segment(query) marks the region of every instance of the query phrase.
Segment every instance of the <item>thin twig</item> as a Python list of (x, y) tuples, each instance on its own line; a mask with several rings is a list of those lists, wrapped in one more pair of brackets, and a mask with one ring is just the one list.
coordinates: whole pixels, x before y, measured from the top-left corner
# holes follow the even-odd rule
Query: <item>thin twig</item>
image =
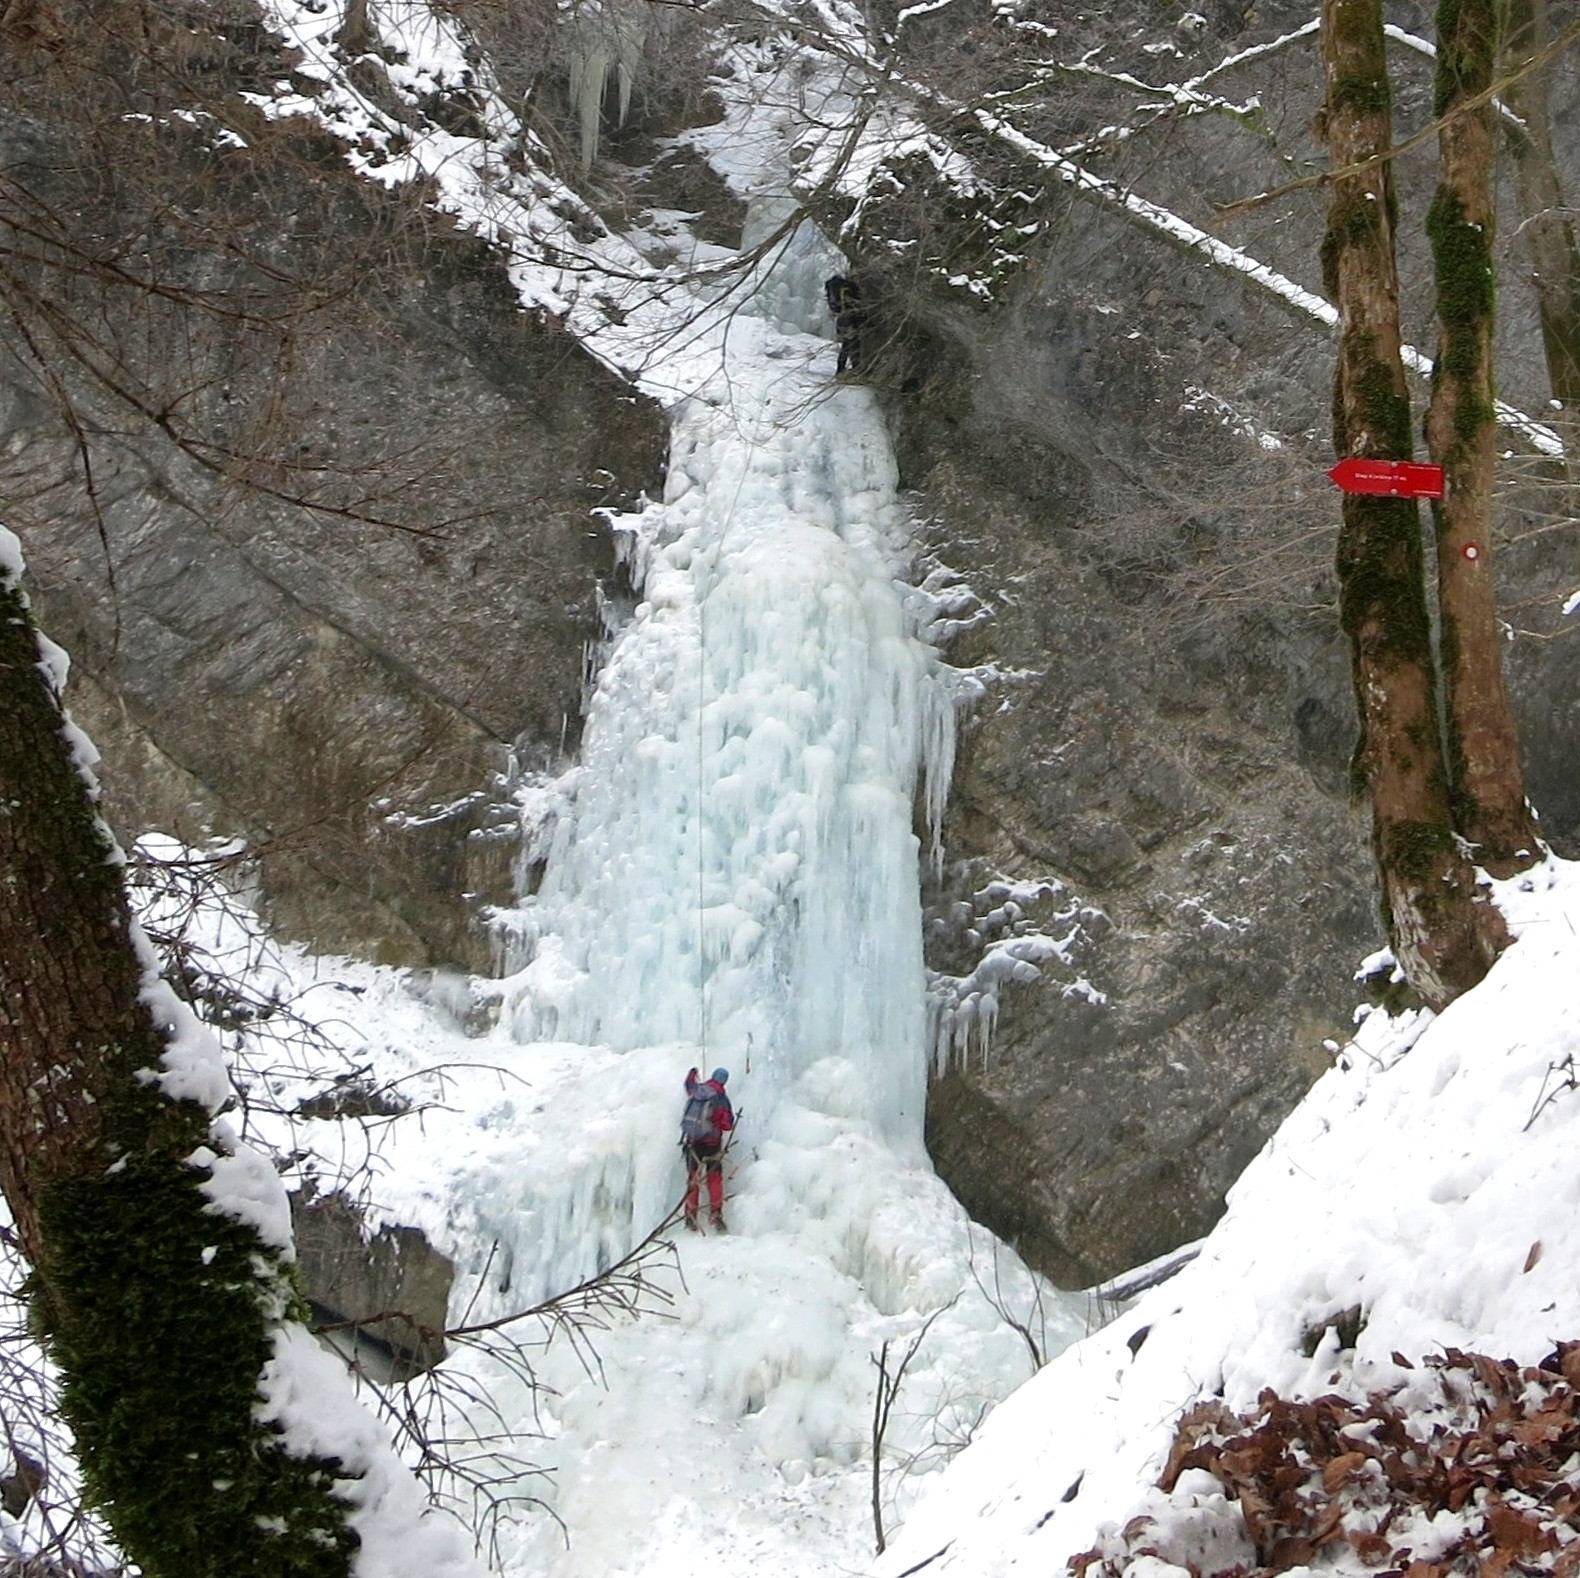
[(1395, 159), (1425, 142), (1457, 118), (1483, 107), (1534, 70), (1539, 69), (1580, 39), (1580, 22), (1576, 22), (1545, 47), (1478, 93), (1458, 103), (1450, 110), (1399, 143), (1365, 159), (1347, 166), (1307, 176), (1246, 198), (1213, 205), (1219, 214), (1225, 216), (1242, 213), (1298, 191), (1323, 187), (1333, 182), (1352, 178), (1378, 165)]

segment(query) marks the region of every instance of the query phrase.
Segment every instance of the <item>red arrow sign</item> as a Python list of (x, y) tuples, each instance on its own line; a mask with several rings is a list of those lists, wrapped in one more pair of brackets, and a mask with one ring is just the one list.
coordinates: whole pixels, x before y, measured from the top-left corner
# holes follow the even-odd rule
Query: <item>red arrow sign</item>
[(1327, 474), (1341, 489), (1350, 493), (1419, 498), (1440, 498), (1444, 490), (1444, 469), (1438, 465), (1355, 457), (1349, 457), (1338, 462)]

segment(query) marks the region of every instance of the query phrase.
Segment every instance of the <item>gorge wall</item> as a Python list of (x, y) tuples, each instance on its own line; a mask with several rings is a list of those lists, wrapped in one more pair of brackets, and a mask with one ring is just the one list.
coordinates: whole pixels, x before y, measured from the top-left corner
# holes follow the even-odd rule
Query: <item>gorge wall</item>
[[(940, 1171), (973, 1212), (1066, 1286), (1097, 1281), (1208, 1231), (1233, 1180), (1346, 1037), (1361, 992), (1351, 972), (1383, 940), (1368, 852), (1369, 815), (1348, 798), (1355, 715), (1332, 566), (1338, 495), (1326, 480), (1331, 349), (1326, 333), (1263, 291), (1102, 206), (1050, 185), (1028, 262), (986, 308), (919, 267), (883, 214), (860, 227), (880, 299), (875, 379), (886, 388), (905, 481), (928, 528), (928, 562), (957, 571), (974, 596), (950, 660), (990, 675), (985, 695), (969, 710), (946, 829), (951, 873), (933, 896), (930, 963), (968, 979), (985, 946), (1006, 938), (1002, 889), (1055, 888), (1009, 924), (1073, 938), (1069, 964), (1004, 988), (991, 1052), (960, 1057), (932, 1091), (928, 1142)], [(1568, 853), (1580, 837), (1574, 656), (1561, 602), (1580, 580), (1580, 539), (1556, 476), (1511, 442), (1502, 480), (1500, 590), (1510, 623), (1506, 661), (1526, 746), (1529, 791), (1553, 847)], [(1190, 201), (1277, 185), (1284, 173), (1224, 117), (1153, 147), (1145, 191)], [(1260, 6), (1254, 19), (1222, 7), (1187, 37), (1162, 14), (1104, 63), (1156, 81), (1160, 49), (1173, 79), (1310, 21), (1301, 6)], [(1315, 281), (1326, 199), (1314, 192), (1215, 226), (1216, 233), (1311, 287)], [(1259, 92), (1280, 142), (1317, 162), (1314, 42), (1213, 87), (1235, 99)], [(1547, 376), (1520, 247), (1505, 236), (1499, 390), (1526, 410), (1546, 414)], [(1399, 162), (1407, 333), (1431, 347), (1430, 275), (1421, 236), (1435, 172), (1431, 150)], [(1396, 81), (1401, 116), (1427, 114), (1429, 69), (1402, 48)], [(909, 236), (938, 221), (908, 193), (895, 200)], [(1565, 99), (1557, 124), (1564, 146), (1576, 140), (1575, 106)], [(1429, 36), (1431, 16), (1402, 5), (1396, 19)]]
[[(1087, 1284), (1206, 1232), (1235, 1176), (1347, 1034), (1357, 961), (1380, 943), (1362, 817), (1346, 795), (1353, 712), (1329, 566), (1336, 509), (1325, 481), (1328, 342), (1253, 290), (1053, 188), (1055, 220), (990, 307), (899, 270), (877, 231), (847, 238), (883, 328), (866, 375), (882, 391), (922, 536), (917, 577), (954, 585), (945, 654), (974, 678), (946, 826), (946, 869), (929, 888), (929, 962), (942, 979), (972, 980), (990, 943), (1041, 929), (1064, 949), (1033, 981), (1002, 986), (993, 1045), (955, 1058), (930, 1095), (929, 1142), (940, 1172), (976, 1216), (1066, 1285)], [(18, 346), (0, 377), (6, 420), (0, 475), (47, 628), (74, 656), (73, 709), (105, 753), (106, 804), (121, 830), (245, 836), (258, 851), (265, 909), (281, 934), (394, 963), (488, 969), (479, 906), (505, 895), (517, 850), (510, 776), (568, 763), (612, 559), (594, 509), (627, 504), (662, 477), (661, 416), (547, 318), (519, 311), (501, 261), (406, 192), (358, 181), (322, 133), (256, 120), (248, 146), (217, 151), (186, 122), (158, 117), (157, 84), (129, 80), (142, 120), (41, 91), (0, 136), (0, 158), (50, 215), (78, 215), (104, 256), (152, 257), (168, 289), (247, 307), (171, 337), (177, 309), (71, 273), (57, 247), (33, 277), (91, 302), (115, 377), (143, 392), (144, 420), (129, 420), (90, 357)], [(1561, 850), (1580, 834), (1580, 708), (1554, 599), (1580, 581), (1573, 532), (1511, 544), (1502, 573), (1519, 634), (1508, 649), (1538, 803)], [(723, 187), (674, 143), (675, 99), (641, 97), (589, 186), (626, 207), (706, 208), (720, 242), (739, 216)], [(291, 68), (243, 9), (195, 69), (211, 93), (230, 95)], [(1235, 240), (1313, 280), (1321, 200), (1248, 222)], [(1279, 24), (1221, 6), (1184, 42), (1168, 9), (1137, 7), (1151, 34), (1213, 60)], [(1233, 165), (1238, 144), (1216, 124), (1169, 146), (1181, 203)], [(1530, 313), (1510, 291), (1504, 374), (1512, 396), (1542, 405)], [(1281, 66), (1290, 122), (1311, 114), (1310, 61)], [(1512, 537), (1551, 510), (1550, 496), (1516, 492), (1504, 513)], [(1419, 330), (1421, 273), (1406, 271)]]
[[(105, 754), (106, 807), (125, 838), (153, 826), (191, 840), (240, 834), (254, 850), (266, 913), (283, 935), (397, 964), (489, 967), (478, 907), (510, 896), (517, 820), (507, 800), (511, 773), (565, 761), (575, 749), (588, 655), (599, 637), (598, 589), (613, 560), (596, 508), (626, 506), (661, 476), (665, 434), (658, 410), (588, 356), (549, 316), (522, 313), (502, 259), (429, 208), (423, 191), (358, 180), (338, 143), (304, 120), (270, 122), (235, 97), (292, 69), (245, 7), (172, 82), (123, 45), (110, 7), (102, 36), (35, 76), (22, 113), (0, 133), (0, 159), (39, 240), (31, 283), (75, 315), (58, 337), (13, 348), (0, 377), (6, 433), (1, 482), (26, 548), (43, 623), (73, 657), (72, 709)], [(201, 113), (169, 104), (222, 102), (230, 134), (216, 143)]]

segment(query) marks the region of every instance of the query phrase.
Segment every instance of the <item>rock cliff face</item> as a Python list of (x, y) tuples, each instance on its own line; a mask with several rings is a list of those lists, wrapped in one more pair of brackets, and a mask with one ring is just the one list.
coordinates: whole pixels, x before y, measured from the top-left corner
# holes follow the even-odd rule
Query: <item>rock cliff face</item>
[(982, 605), (948, 650), (953, 661), (988, 673), (987, 693), (969, 712), (945, 831), (951, 867), (932, 904), (931, 964), (949, 977), (971, 977), (984, 947), (1013, 935), (1015, 919), (993, 914), (1021, 891), (1019, 924), (1067, 942), (1068, 963), (1043, 962), (1039, 981), (1004, 987), (996, 1031), (985, 1057), (966, 1049), (932, 1092), (928, 1142), (941, 1172), (971, 1210), (1061, 1282), (1082, 1286), (1204, 1233), (1221, 1209), (1222, 1193), (1325, 1063), (1324, 1039), (1342, 1039), (1355, 994), (1349, 971), (1377, 943), (1363, 822), (1343, 797), (1350, 708), (1346, 663), (1331, 621), (1311, 613), (1221, 606), (1180, 593), (1164, 552), (1140, 544), (1165, 523), (1116, 519), (1117, 502), (1170, 484), (1150, 446), (1190, 448), (1201, 466), (1195, 484), (1229, 489), (1235, 443), (1211, 419), (1186, 411), (1153, 360), (1092, 312), (1055, 295), (961, 329), (943, 383), (968, 398), (939, 407), (925, 390), (894, 402), (906, 475), (932, 528), (931, 554), (963, 575)]
[[(939, 1170), (971, 1210), (1062, 1283), (1088, 1284), (1206, 1232), (1221, 1210), (1223, 1193), (1344, 1039), (1358, 992), (1350, 973), (1383, 939), (1369, 862), (1367, 814), (1346, 795), (1355, 716), (1330, 564), (1337, 519), (1327, 424), (1329, 342), (1255, 290), (1092, 206), (1056, 199), (1050, 237), (990, 310), (899, 274), (880, 234), (871, 238), (880, 320), (873, 378), (886, 390), (905, 482), (928, 529), (928, 561), (962, 577), (948, 656), (987, 681), (969, 713), (946, 826), (950, 870), (932, 896), (929, 956), (949, 1002), (990, 982), (982, 959), (1018, 931), (1065, 944), (1036, 981), (1002, 986), (991, 1050), (961, 1049), (931, 1093), (928, 1141)], [(1580, 740), (1557, 602), (1580, 568), (1572, 541), (1549, 557), (1532, 542), (1507, 546), (1500, 569), (1505, 606), (1521, 609), (1508, 657), (1527, 747), (1530, 792), (1555, 848), (1575, 847), (1573, 766)], [(1321, 205), (1231, 234), (1299, 279), (1315, 280)], [(1546, 380), (1526, 299), (1510, 289), (1503, 387), (1540, 413)], [(1173, 159), (1179, 193), (1216, 189), (1239, 155), (1230, 131), (1197, 130)], [(1514, 538), (1542, 520), (1553, 496), (1511, 486), (1499, 525)], [(1281, 115), (1297, 124), (1314, 110), (1309, 77), (1289, 65)], [(1418, 258), (1405, 260), (1413, 321), (1426, 336), (1431, 310)], [(1426, 157), (1403, 176), (1407, 200), (1424, 217), (1432, 169)], [(1244, 24), (1229, 18), (1211, 56), (1232, 54)], [(1406, 71), (1401, 94), (1425, 91)]]
[[(1086, 1284), (1205, 1232), (1228, 1185), (1347, 1033), (1354, 963), (1379, 942), (1363, 818), (1345, 798), (1353, 712), (1328, 563), (1336, 512), (1324, 481), (1328, 345), (1249, 288), (1062, 197), (1036, 256), (988, 310), (899, 275), (871, 236), (852, 245), (875, 285), (885, 347), (873, 362), (925, 543), (918, 574), (957, 579), (946, 652), (976, 680), (946, 825), (948, 870), (929, 892), (929, 959), (964, 1042), (931, 1094), (928, 1138), (940, 1171), (975, 1214), (1063, 1283)], [(502, 775), (510, 757), (540, 767), (572, 752), (608, 546), (592, 511), (656, 486), (664, 454), (660, 417), (551, 323), (520, 312), (499, 261), (406, 195), (357, 182), (336, 147), (299, 124), (253, 126), (246, 147), (213, 144), (192, 121), (106, 114), (85, 127), (55, 98), (27, 104), (0, 137), (6, 168), (25, 174), (45, 214), (92, 214), (102, 255), (155, 258), (165, 283), (246, 313), (200, 312), (204, 334), (171, 339), (174, 308), (127, 297), (48, 248), (38, 278), (93, 305), (114, 373), (145, 394), (146, 420), (130, 421), (82, 356), (26, 351), (0, 373), (6, 437), (0, 467), (49, 630), (75, 657), (74, 709), (105, 752), (109, 807), (123, 829), (246, 835), (260, 850), (268, 914), (284, 934), (394, 962), (487, 968), (476, 903), (504, 895), (515, 846)], [(1510, 654), (1537, 802), (1560, 849), (1580, 835), (1580, 708), (1553, 617), (1525, 612)], [(715, 209), (709, 236), (727, 242), (737, 216), (713, 176), (673, 144), (675, 102), (644, 114), (639, 108), (606, 157), (611, 203)], [(1547, 536), (1504, 558), (1506, 600), (1523, 607), (1580, 578), (1574, 541)], [(217, 93), (290, 71), (255, 23), (233, 26), (198, 68)], [(1314, 280), (1320, 202), (1237, 235), (1274, 263)], [(1212, 127), (1168, 145), (1180, 194), (1214, 189), (1240, 146)], [(1220, 56), (1277, 24), (1220, 4), (1183, 43)], [(1513, 292), (1506, 381), (1541, 404), (1532, 328)], [(1041, 937), (1037, 977), (994, 984), (994, 946)], [(1310, 71), (1285, 69), (1284, 121), (1310, 118)], [(962, 1005), (997, 997), (997, 1028), (985, 1056)], [(193, 224), (228, 245), (193, 248)]]
[[(661, 475), (664, 435), (659, 414), (548, 320), (521, 312), (501, 259), (425, 207), (421, 193), (358, 181), (338, 146), (303, 122), (246, 122), (238, 141), (211, 142), (200, 118), (161, 117), (151, 88), (144, 114), (115, 115), (93, 100), (96, 73), (78, 100), (58, 85), (5, 133), (4, 164), (25, 186), (51, 241), (35, 274), (41, 290), (60, 291), (94, 333), (17, 356), (0, 375), (6, 438), (1, 464), (46, 626), (74, 657), (73, 710), (104, 752), (108, 810), (122, 829), (245, 836), (259, 853), (266, 913), (284, 934), (394, 963), (489, 966), (477, 902), (508, 897), (515, 823), (501, 799), (511, 763), (539, 768), (575, 749), (588, 649), (599, 638), (598, 582), (612, 564), (596, 508), (625, 505)], [(255, 26), (218, 39), (186, 90), (228, 92), (289, 69)], [(162, 294), (118, 288), (105, 260), (128, 256), (156, 277)], [(145, 408), (140, 421), (110, 384)]]

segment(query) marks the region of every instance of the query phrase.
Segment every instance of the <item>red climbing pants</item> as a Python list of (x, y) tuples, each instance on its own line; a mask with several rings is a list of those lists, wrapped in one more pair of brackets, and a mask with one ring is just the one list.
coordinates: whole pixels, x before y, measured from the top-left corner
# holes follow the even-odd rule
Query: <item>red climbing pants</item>
[(686, 1193), (684, 1199), (684, 1212), (687, 1220), (694, 1221), (699, 1208), (702, 1177), (706, 1173), (710, 1212), (716, 1218), (722, 1213), (724, 1184), (719, 1144), (690, 1146), (685, 1152), (688, 1172)]

